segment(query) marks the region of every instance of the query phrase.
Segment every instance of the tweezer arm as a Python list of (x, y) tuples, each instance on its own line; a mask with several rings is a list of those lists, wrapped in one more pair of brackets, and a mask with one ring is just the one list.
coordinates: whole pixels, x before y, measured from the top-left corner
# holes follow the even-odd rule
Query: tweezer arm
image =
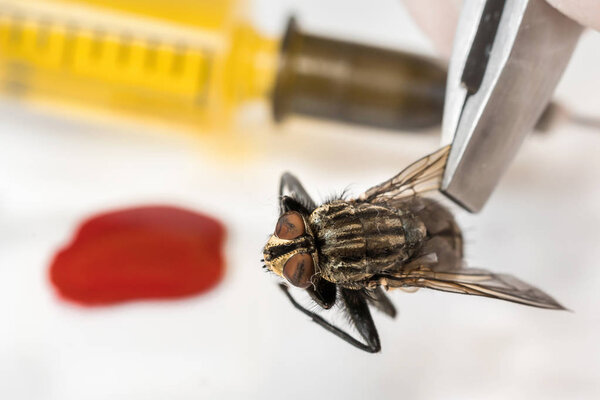
[(476, 91), (466, 89), (463, 74), (478, 30), (472, 26), (484, 21), (481, 17), (485, 7), (480, 0), (465, 0), (455, 39), (455, 45), (449, 68), (443, 127), (443, 145), (453, 143), (442, 183), (442, 192), (469, 211), (476, 212), (481, 210), (524, 140), (548, 103), (561, 76), (568, 63), (582, 30), (580, 26), (547, 4), (545, 0), (505, 0), (489, 54), (484, 75)]

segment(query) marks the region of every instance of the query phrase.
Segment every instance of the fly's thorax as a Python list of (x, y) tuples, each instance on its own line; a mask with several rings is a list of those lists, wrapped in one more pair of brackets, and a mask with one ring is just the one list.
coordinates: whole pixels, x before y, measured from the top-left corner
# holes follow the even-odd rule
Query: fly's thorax
[(281, 215), (276, 226), (275, 232), (269, 239), (263, 250), (264, 261), (267, 268), (282, 277), (295, 286), (306, 288), (312, 284), (312, 279), (316, 274), (318, 263), (318, 255), (316, 250), (314, 234), (305, 217), (296, 211), (289, 211)]
[(407, 261), (423, 243), (427, 233), (424, 224), (411, 211), (390, 207), (384, 204), (375, 204), (364, 202), (338, 200), (318, 207), (309, 217), (309, 223), (313, 227), (320, 262), (321, 274), (324, 278), (335, 283), (346, 285), (365, 280), (376, 274), (398, 266)]

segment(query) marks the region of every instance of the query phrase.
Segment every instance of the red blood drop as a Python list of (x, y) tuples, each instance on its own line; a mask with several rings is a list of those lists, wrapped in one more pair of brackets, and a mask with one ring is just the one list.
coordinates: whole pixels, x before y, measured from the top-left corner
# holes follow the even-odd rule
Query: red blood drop
[(147, 206), (104, 213), (91, 218), (81, 225), (73, 241), (56, 254), (50, 268), (50, 280), (63, 298), (87, 305), (101, 305), (139, 299), (151, 299), (174, 298), (201, 293), (215, 286), (221, 279), (224, 271), (222, 249), (225, 233), (223, 225), (215, 219), (195, 212), (168, 206)]

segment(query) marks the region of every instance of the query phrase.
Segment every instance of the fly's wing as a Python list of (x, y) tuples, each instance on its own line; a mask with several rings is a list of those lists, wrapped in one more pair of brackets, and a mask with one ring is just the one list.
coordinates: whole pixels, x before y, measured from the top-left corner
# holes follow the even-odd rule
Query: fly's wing
[(316, 208), (316, 204), (307, 192), (303, 186), (297, 178), (292, 174), (286, 171), (282, 176), (280, 180), (280, 184), (279, 193), (280, 196), (290, 196), (303, 205), (309, 210), (313, 210)]
[[(403, 266), (399, 271), (392, 268), (378, 277), (378, 285), (394, 288), (410, 287), (417, 288), (423, 287), (448, 292), (475, 295), (499, 299), (541, 308), (556, 309), (565, 309), (557, 301), (542, 291), (509, 275), (492, 273), (488, 271), (477, 269), (461, 268), (457, 262), (440, 262), (442, 257), (437, 250), (429, 254), (424, 254), (421, 258)], [(396, 204), (401, 203), (411, 205), (415, 195), (439, 189), (449, 152), (451, 146), (446, 146), (412, 164), (391, 179), (366, 191), (357, 200), (366, 202)], [(463, 245), (457, 227), (456, 232), (450, 231), (450, 238), (460, 241), (454, 247)]]
[(389, 287), (423, 287), (448, 292), (481, 296), (504, 300), (540, 308), (555, 309), (566, 309), (550, 296), (537, 288), (522, 281), (510, 275), (502, 274), (497, 274), (481, 269), (464, 268), (453, 271), (433, 271), (425, 266), (414, 270), (399, 273), (383, 278)]
[(390, 179), (378, 185), (371, 188), (357, 198), (358, 200), (373, 203), (394, 201), (413, 196), (417, 194), (439, 189), (451, 145), (448, 145), (410, 165), (397, 175)]

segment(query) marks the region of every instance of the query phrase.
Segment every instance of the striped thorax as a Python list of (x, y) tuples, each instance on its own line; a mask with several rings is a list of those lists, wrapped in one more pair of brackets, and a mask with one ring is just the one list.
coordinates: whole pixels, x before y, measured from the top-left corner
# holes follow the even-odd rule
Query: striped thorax
[(320, 263), (320, 274), (328, 281), (348, 287), (356, 287), (360, 282), (364, 282), (374, 275), (398, 266), (408, 260), (422, 244), (426, 231), (424, 224), (410, 212), (379, 205), (338, 200), (318, 207), (309, 217), (309, 222), (314, 232)]

